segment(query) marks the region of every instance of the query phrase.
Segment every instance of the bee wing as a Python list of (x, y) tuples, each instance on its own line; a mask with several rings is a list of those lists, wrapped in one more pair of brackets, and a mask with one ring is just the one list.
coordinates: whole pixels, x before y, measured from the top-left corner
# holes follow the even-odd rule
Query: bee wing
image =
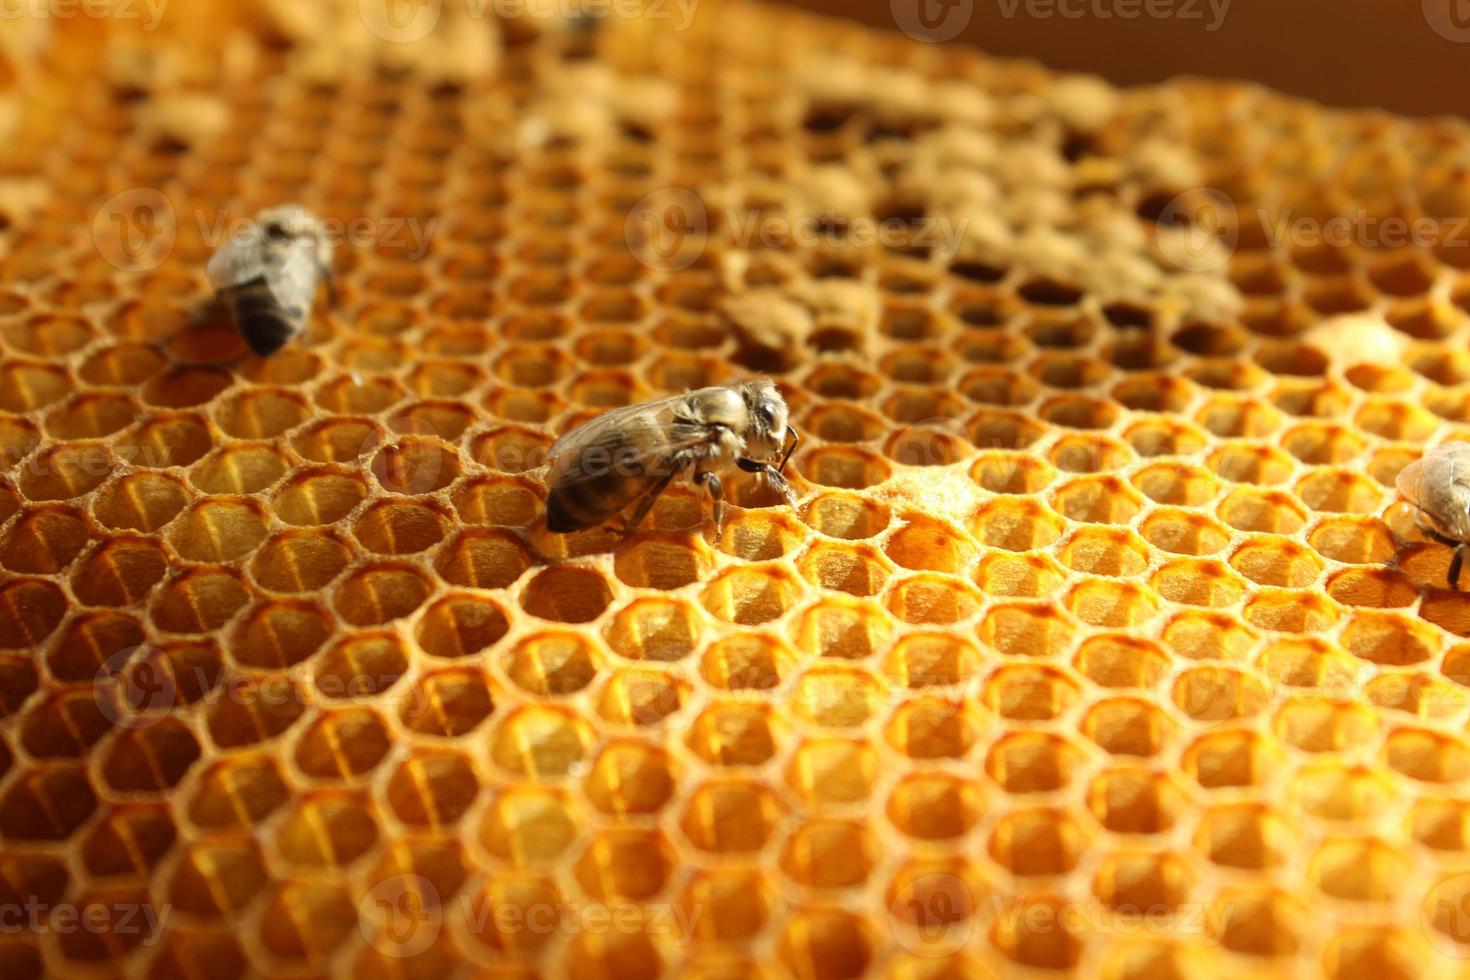
[(663, 469), (659, 464), (675, 453), (709, 443), (711, 426), (677, 420), (673, 409), (685, 396), (673, 396), (659, 401), (614, 409), (599, 416), (565, 434), (549, 448), (547, 459), (552, 484), (565, 483), (595, 478), (612, 466), (623, 466), (631, 475)]
[(266, 271), (263, 253), (257, 238), (247, 236), (227, 240), (211, 257), (206, 267), (207, 276), (211, 285), (217, 292), (244, 284), (263, 276)]

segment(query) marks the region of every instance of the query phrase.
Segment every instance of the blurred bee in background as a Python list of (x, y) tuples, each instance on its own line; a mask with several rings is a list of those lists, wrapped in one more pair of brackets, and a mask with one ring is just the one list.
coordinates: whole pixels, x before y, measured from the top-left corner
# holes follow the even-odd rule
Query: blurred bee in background
[(211, 258), (207, 267), (208, 279), (221, 299), (230, 306), (235, 324), (249, 348), (263, 358), (276, 352), (307, 326), (319, 283), (326, 281), (330, 302), (335, 302), (331, 265), (333, 249), (318, 218), (298, 205), (287, 205), (262, 211), (241, 233), (233, 235)]
[(1470, 443), (1456, 440), (1444, 442), (1401, 470), (1396, 481), (1397, 489), (1415, 509), (1415, 523), (1431, 539), (1454, 549), (1447, 577), (1450, 588), (1459, 591), (1458, 579), (1466, 552), (1470, 545)]
[(716, 536), (720, 533), (724, 511), (723, 475), (733, 468), (759, 475), (793, 504), (795, 496), (783, 472), (799, 437), (789, 423), (789, 408), (770, 380), (758, 380), (734, 385), (707, 387), (679, 395), (609, 411), (561, 436), (548, 451), (547, 527), (551, 532), (566, 533), (595, 526), (637, 501), (624, 534), (633, 533), (671, 482), (682, 475), (704, 489), (712, 501)]

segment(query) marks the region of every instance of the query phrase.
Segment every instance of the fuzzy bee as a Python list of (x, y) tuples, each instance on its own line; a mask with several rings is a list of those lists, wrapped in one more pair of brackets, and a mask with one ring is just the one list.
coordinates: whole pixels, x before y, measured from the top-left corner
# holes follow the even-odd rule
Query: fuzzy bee
[(1404, 498), (1415, 507), (1415, 520), (1420, 529), (1431, 539), (1454, 549), (1447, 577), (1450, 588), (1459, 591), (1458, 578), (1470, 541), (1470, 443), (1448, 440), (1404, 468), (1397, 477), (1397, 488)]
[(795, 496), (782, 473), (799, 437), (790, 425), (788, 407), (771, 381), (759, 380), (734, 385), (707, 387), (675, 396), (610, 411), (570, 431), (555, 442), (548, 452), (547, 528), (562, 534), (598, 525), (637, 500), (624, 534), (631, 534), (644, 519), (661, 493), (676, 479), (684, 477), (705, 490), (712, 501), (716, 535), (721, 530), (724, 508), (723, 474), (734, 468), (761, 475), (791, 502)]
[(326, 281), (330, 301), (335, 301), (332, 277), (332, 247), (318, 218), (299, 206), (289, 205), (265, 210), (226, 243), (210, 259), (206, 273), (217, 294), (230, 306), (236, 327), (251, 350), (261, 358), (274, 353), (306, 328), (319, 283)]

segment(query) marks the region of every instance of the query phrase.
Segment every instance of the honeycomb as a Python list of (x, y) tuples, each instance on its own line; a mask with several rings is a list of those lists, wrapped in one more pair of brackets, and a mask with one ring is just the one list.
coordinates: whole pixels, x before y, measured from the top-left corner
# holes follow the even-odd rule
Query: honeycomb
[[(124, 21), (21, 22), (0, 49), (0, 449), (0, 976), (725, 977), (1207, 977), (1229, 972), (1383, 978), (1458, 974), (1470, 953), (1469, 599), (1445, 586), (1450, 550), (1421, 535), (1393, 480), (1434, 439), (1465, 434), (1470, 412), (1467, 126), (1321, 108), (1242, 84), (1187, 81), (1125, 91), (1025, 64), (733, 0), (705, 0), (683, 31), (651, 5), (639, 17), (446, 20), (416, 48), (327, 30), (338, 4), (172, 7), (151, 35)], [(638, 534), (545, 532), (541, 459), (556, 436), (607, 408), (755, 375), (777, 380), (805, 437), (790, 466), (797, 506), (742, 476), (718, 538), (692, 489), (671, 489)], [(229, 222), (289, 200), (370, 234), (337, 249), (337, 304), (320, 303), (304, 338), (266, 361), (250, 357), (208, 292), (203, 265)], [(1310, 242), (1298, 222), (1351, 220), (1349, 241)], [(1380, 233), (1394, 219), (1431, 232), (1396, 244)]]

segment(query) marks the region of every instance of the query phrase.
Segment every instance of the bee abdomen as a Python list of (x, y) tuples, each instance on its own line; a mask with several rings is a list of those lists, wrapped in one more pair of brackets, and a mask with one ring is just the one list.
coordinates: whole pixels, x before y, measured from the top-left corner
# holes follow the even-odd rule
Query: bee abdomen
[(275, 353), (301, 330), (303, 317), (301, 311), (285, 309), (278, 302), (265, 279), (261, 278), (242, 285), (232, 291), (231, 300), (235, 323), (244, 340), (254, 353), (262, 357)]
[(551, 486), (547, 500), (547, 529), (554, 533), (565, 533), (585, 529), (601, 523), (619, 511), (631, 501), (646, 484), (646, 480), (639, 477), (608, 473), (599, 477)]

